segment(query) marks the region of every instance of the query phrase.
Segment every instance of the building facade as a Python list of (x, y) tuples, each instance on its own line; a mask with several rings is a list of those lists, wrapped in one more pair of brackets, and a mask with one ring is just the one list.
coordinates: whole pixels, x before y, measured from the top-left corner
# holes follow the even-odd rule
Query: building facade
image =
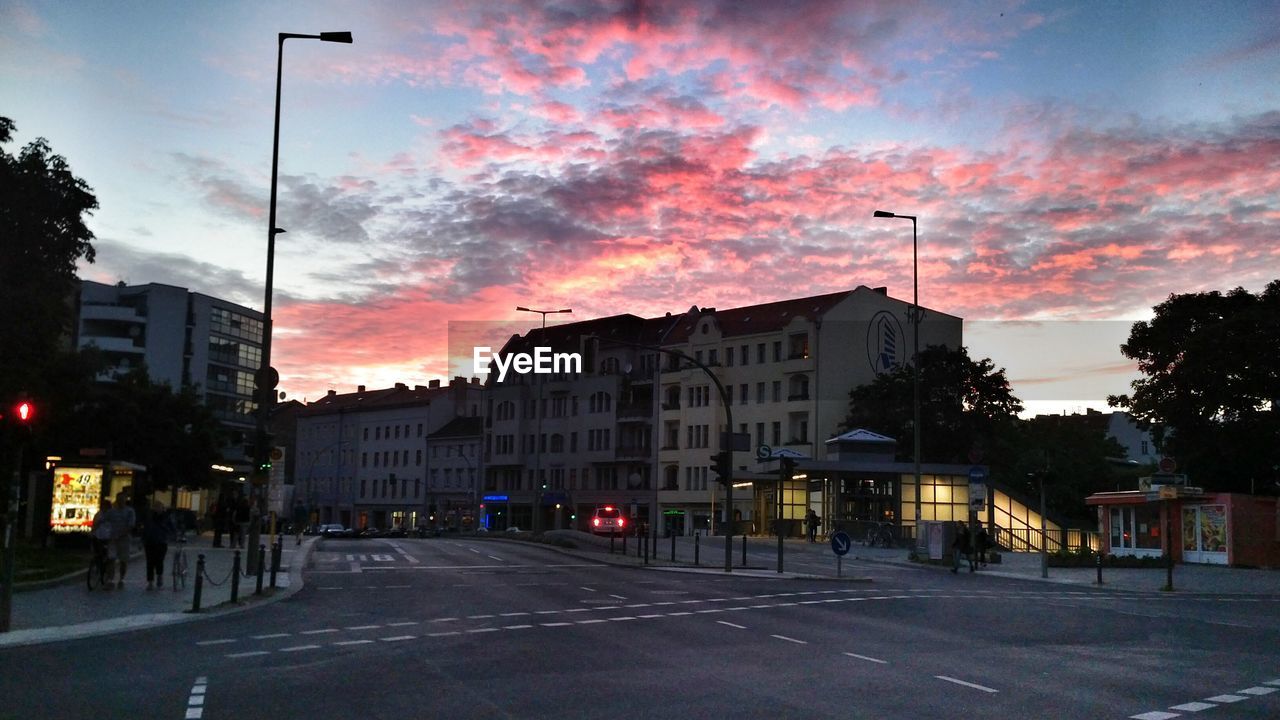
[[(544, 527), (585, 527), (594, 507), (605, 504), (619, 505), (642, 526), (650, 522), (657, 531), (687, 534), (712, 531), (712, 517), (723, 517), (723, 487), (717, 483), (710, 456), (720, 450), (720, 433), (730, 431), (748, 436), (749, 451), (733, 455), (734, 479), (743, 489), (735, 494), (733, 518), (745, 522), (773, 512), (766, 488), (756, 485), (756, 448), (786, 449), (806, 458), (825, 459), (825, 440), (837, 434), (848, 410), (848, 393), (854, 388), (909, 362), (913, 348), (908, 303), (889, 297), (884, 289), (860, 287), (855, 290), (725, 310), (693, 307), (683, 314), (648, 319), (625, 315), (562, 325), (513, 337), (500, 352), (512, 353), (543, 345), (560, 352), (588, 347), (587, 337), (598, 340), (593, 364), (580, 373), (510, 375), (501, 383), (491, 371), (485, 430), (485, 495), (501, 503), (507, 524), (528, 528), (536, 511)], [(962, 319), (927, 309), (919, 329), (921, 347), (962, 345)], [(811, 501), (807, 491), (792, 497), (786, 512), (802, 514)]]
[(178, 388), (193, 388), (205, 404), (228, 430), (232, 445), (224, 449), (224, 456), (231, 462), (247, 462), (251, 458), (256, 408), (254, 376), (261, 363), (263, 332), (261, 312), (183, 288), (155, 283), (133, 286), (82, 281), (76, 298), (77, 318), (73, 340), (77, 348), (94, 346), (104, 353), (111, 367), (98, 378), (106, 382), (145, 365), (151, 380)]
[(415, 528), (431, 514), (429, 437), (459, 417), (479, 417), (483, 407), (484, 388), (478, 381), (455, 377), (448, 385), (432, 380), (426, 387), (398, 384), (391, 388), (371, 391), (360, 385), (355, 393), (340, 394), (333, 390), (297, 413), (297, 443), (294, 497), (307, 507), (313, 523), (339, 523), (350, 528)]

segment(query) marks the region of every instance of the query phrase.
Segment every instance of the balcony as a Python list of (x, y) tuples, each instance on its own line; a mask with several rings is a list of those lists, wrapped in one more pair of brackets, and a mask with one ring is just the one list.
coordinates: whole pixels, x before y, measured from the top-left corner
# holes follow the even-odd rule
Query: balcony
[(618, 446), (615, 451), (615, 457), (619, 459), (646, 459), (650, 457), (652, 453), (652, 446)]
[(806, 393), (793, 394), (789, 395), (787, 399), (789, 401), (807, 401), (811, 399), (809, 393), (805, 392)]
[(618, 419), (649, 419), (652, 415), (652, 410), (651, 405), (619, 405), (616, 412)]
[(676, 411), (680, 409), (680, 402), (664, 402), (662, 405), (662, 409), (665, 411)]
[(86, 320), (98, 320), (121, 321), (142, 324), (146, 324), (146, 317), (140, 314), (136, 308), (118, 305), (93, 304), (89, 303), (81, 306), (81, 319)]
[(141, 355), (145, 353), (145, 348), (135, 344), (134, 340), (130, 338), (125, 338), (98, 336), (82, 337), (80, 344), (82, 348), (92, 344), (105, 352), (121, 352)]

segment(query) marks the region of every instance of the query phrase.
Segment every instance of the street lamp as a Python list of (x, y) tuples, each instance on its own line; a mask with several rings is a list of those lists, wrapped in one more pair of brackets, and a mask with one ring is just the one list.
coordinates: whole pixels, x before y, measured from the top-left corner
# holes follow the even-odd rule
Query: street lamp
[[(539, 373), (538, 380), (538, 398), (535, 410), (537, 418), (536, 434), (534, 444), (535, 464), (534, 487), (535, 493), (535, 503), (532, 520), (531, 530), (536, 533), (541, 529), (542, 483), (540, 463), (542, 432), (542, 417), (543, 413), (542, 402), (542, 377)], [(572, 313), (572, 309), (546, 310), (540, 310), (519, 306), (515, 310), (524, 312), (537, 313), (542, 316), (541, 334), (544, 342), (545, 340), (546, 314)], [(557, 511), (557, 520), (560, 515)]]
[[(276, 225), (281, 85), (284, 40), (292, 38), (303, 39), (317, 39), (324, 42), (353, 43), (351, 32), (326, 32), (315, 35), (278, 33), (278, 53), (268, 227), (265, 290), (264, 294), (262, 356), (256, 379), (258, 393), (257, 426), (255, 449), (255, 472), (260, 473), (269, 456), (268, 429), (270, 412), (278, 379), (271, 369), (272, 307), (275, 235), (286, 232)], [(250, 528), (248, 570), (256, 573), (258, 553), (252, 551), (259, 545), (262, 494), (256, 491), (256, 483), (251, 486), (251, 493), (256, 495), (257, 518), (252, 522)]]
[(916, 216), (897, 214), (891, 212), (876, 210), (873, 216), (877, 218), (895, 218), (910, 219), (913, 227), (913, 301), (910, 313), (910, 318), (913, 328), (913, 423), (915, 506), (915, 524), (913, 529), (918, 541), (921, 521), (921, 413), (920, 390), (919, 345), (919, 326), (921, 317), (918, 295), (918, 240)]

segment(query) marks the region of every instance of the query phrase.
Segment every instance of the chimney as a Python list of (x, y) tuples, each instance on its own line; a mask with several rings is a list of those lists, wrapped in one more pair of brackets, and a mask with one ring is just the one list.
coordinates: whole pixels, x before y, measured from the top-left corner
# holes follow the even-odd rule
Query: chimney
[(436, 389), (440, 388), (441, 382), (439, 379), (434, 379), (429, 381), (429, 389)]
[(327, 393), (327, 397), (335, 397), (337, 393), (335, 389), (329, 389)]
[(883, 286), (874, 288), (873, 287), (873, 291), (879, 294), (887, 296), (887, 287)]
[(366, 390), (366, 386), (364, 385), (358, 385), (357, 390), (358, 393), (364, 393)]
[(395, 389), (398, 390), (407, 390), (408, 388), (406, 384), (404, 383), (397, 382), (396, 384), (395, 382)]

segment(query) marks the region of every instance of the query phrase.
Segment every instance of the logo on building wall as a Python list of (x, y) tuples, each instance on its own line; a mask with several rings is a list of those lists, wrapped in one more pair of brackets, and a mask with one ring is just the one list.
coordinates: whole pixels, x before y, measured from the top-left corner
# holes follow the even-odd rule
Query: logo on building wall
[(869, 364), (876, 375), (903, 366), (905, 357), (905, 339), (899, 319), (889, 311), (880, 311), (873, 316), (869, 324), (866, 345)]

